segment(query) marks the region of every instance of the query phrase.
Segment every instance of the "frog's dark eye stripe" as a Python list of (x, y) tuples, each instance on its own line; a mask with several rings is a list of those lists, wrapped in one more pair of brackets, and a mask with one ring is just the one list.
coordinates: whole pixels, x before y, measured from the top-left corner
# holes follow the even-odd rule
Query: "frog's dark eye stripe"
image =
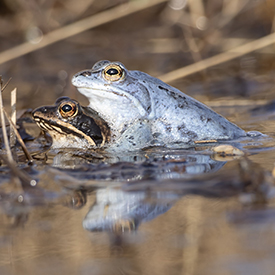
[(62, 117), (64, 118), (68, 118), (73, 117), (78, 113), (78, 109), (77, 105), (73, 102), (63, 102), (59, 107), (59, 111)]
[(125, 74), (124, 70), (118, 65), (114, 64), (110, 64), (104, 69), (103, 74), (104, 78), (108, 81), (117, 81), (123, 78)]

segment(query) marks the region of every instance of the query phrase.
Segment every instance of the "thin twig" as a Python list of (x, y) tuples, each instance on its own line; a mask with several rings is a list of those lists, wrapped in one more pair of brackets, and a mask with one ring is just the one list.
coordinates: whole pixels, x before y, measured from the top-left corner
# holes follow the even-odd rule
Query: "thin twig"
[(0, 82), (0, 112), (2, 128), (3, 137), (6, 150), (7, 154), (8, 161), (11, 163), (13, 162), (12, 154), (10, 149), (8, 139), (6, 127), (4, 113), (3, 103), (2, 96), (2, 86)]
[(115, 7), (84, 19), (53, 31), (45, 35), (40, 43), (36, 44), (32, 44), (28, 42), (22, 44), (10, 49), (0, 53), (0, 64), (11, 60), (44, 47), (72, 36), (80, 33), (87, 30), (101, 25), (115, 20), (139, 11), (143, 10), (158, 4), (169, 1), (167, 0), (152, 0), (148, 1), (133, 1)]
[[(12, 173), (13, 176), (17, 176), (20, 180), (22, 185), (23, 183), (32, 185), (30, 186), (34, 186), (37, 184), (36, 180), (32, 179), (28, 174), (20, 170), (16, 167), (16, 163), (14, 161), (12, 157), (12, 154), (9, 146), (7, 133), (6, 129), (4, 113), (6, 113), (3, 107), (2, 93), (1, 76), (0, 78), (0, 112), (2, 127), (3, 136), (6, 149), (7, 153), (7, 160), (4, 156), (0, 155), (0, 157), (7, 165), (10, 169)], [(23, 192), (22, 186), (23, 185), (19, 186), (20, 190)], [(22, 197), (23, 199), (23, 195), (19, 195)], [(10, 119), (8, 116), (7, 114), (7, 118)], [(12, 123), (12, 121), (9, 122)], [(17, 132), (16, 130), (15, 133)]]
[(206, 69), (213, 66), (218, 65), (244, 55), (271, 45), (275, 43), (275, 33), (271, 34), (253, 41), (246, 44), (214, 56), (200, 61), (182, 68), (175, 70), (163, 75), (159, 76), (160, 79), (165, 82), (171, 82), (177, 79), (185, 77), (185, 76), (193, 74)]
[(33, 160), (33, 159), (25, 145), (16, 127), (16, 123), (15, 125), (14, 123), (5, 110), (4, 109), (4, 113), (9, 122), (12, 129), (13, 129), (14, 133), (16, 136), (24, 152), (27, 159), (32, 162)]
[[(17, 90), (15, 87), (11, 93), (11, 120), (10, 124), (13, 123), (13, 125), (16, 125), (16, 94)], [(15, 132), (16, 130), (17, 132), (16, 127), (10, 127), (10, 146), (13, 147), (15, 146), (16, 140)], [(8, 119), (6, 111), (5, 114)]]
[(9, 78), (9, 79), (2, 88), (2, 92), (3, 92), (10, 82), (12, 78)]

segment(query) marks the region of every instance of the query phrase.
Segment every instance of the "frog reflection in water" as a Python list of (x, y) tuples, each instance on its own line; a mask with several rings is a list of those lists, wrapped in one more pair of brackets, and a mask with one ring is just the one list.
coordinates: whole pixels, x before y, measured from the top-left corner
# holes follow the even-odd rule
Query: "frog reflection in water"
[(83, 221), (83, 226), (86, 230), (93, 231), (108, 231), (121, 232), (137, 230), (139, 225), (144, 222), (147, 222), (154, 219), (160, 215), (168, 211), (178, 199), (182, 197), (182, 195), (159, 192), (151, 196), (148, 196), (147, 192), (141, 191), (129, 192), (125, 192), (119, 189), (113, 188), (104, 188), (96, 191), (96, 200), (90, 209)]
[(241, 129), (201, 103), (158, 79), (139, 71), (128, 71), (120, 62), (99, 61), (94, 65), (92, 69), (79, 72), (72, 78), (72, 84), (77, 87), (80, 93), (86, 96), (90, 102), (89, 107), (97, 112), (107, 123), (112, 133), (111, 143), (119, 145), (124, 142), (124, 149), (137, 149), (152, 145), (169, 146), (184, 144), (192, 145), (195, 141), (216, 139), (220, 140), (235, 139), (246, 135), (245, 131)]
[(82, 107), (78, 102), (67, 97), (62, 97), (57, 100), (53, 106), (43, 106), (38, 108), (33, 111), (32, 115), (38, 126), (43, 130), (49, 133), (53, 140), (52, 148), (76, 148), (99, 147), (104, 146), (105, 142), (108, 142), (110, 138), (110, 130), (106, 123), (94, 112), (89, 108)]

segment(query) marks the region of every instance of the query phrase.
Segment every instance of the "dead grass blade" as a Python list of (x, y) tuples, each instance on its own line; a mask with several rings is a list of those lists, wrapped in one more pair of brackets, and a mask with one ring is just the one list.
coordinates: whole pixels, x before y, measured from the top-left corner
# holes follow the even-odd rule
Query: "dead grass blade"
[(130, 3), (123, 4), (89, 17), (79, 21), (58, 29), (51, 32), (45, 35), (40, 43), (36, 44), (32, 44), (28, 42), (22, 44), (10, 49), (0, 53), (0, 64), (11, 60), (26, 54), (42, 48), (54, 43), (70, 37), (92, 28), (96, 27), (134, 13), (164, 2), (166, 2), (169, 0), (152, 0), (148, 1), (130, 1)]
[(10, 82), (12, 78), (9, 78), (9, 79), (2, 88), (2, 92), (3, 92)]
[(221, 28), (228, 24), (229, 23), (246, 7), (249, 0), (245, 0), (241, 1), (237, 0), (232, 0), (228, 1), (223, 1), (223, 8), (221, 14), (218, 16), (221, 16), (219, 24), (219, 28)]
[(188, 75), (199, 72), (208, 68), (231, 60), (244, 55), (271, 45), (275, 43), (275, 33), (266, 36), (248, 43), (225, 52), (206, 59), (200, 61), (182, 68), (178, 69), (162, 75), (158, 77), (165, 82), (171, 82), (177, 79), (182, 78)]
[(2, 85), (0, 82), (0, 114), (1, 118), (2, 130), (4, 142), (5, 147), (7, 154), (7, 158), (10, 163), (12, 163), (13, 162), (12, 153), (9, 145), (7, 133), (5, 119), (4, 114), (4, 110), (2, 96)]
[(4, 109), (4, 113), (10, 124), (10, 127), (13, 129), (14, 133), (16, 136), (23, 150), (25, 155), (28, 160), (28, 161), (32, 162), (33, 160), (32, 156), (31, 156), (26, 147), (20, 135), (17, 130), (16, 125), (12, 120), (12, 117), (11, 119), (5, 110)]
[[(13, 125), (16, 125), (16, 94), (17, 90), (16, 88), (12, 90), (11, 95), (11, 120), (13, 123)], [(14, 147), (16, 142), (15, 131), (17, 131), (16, 127), (10, 127), (10, 144), (11, 148)], [(7, 113), (5, 112), (6, 117), (7, 117)], [(11, 121), (10, 124), (11, 126)]]
[[(2, 159), (7, 165), (10, 168), (12, 176), (16, 177), (20, 179), (21, 185), (16, 187), (20, 188), (20, 192), (23, 192), (22, 185), (23, 184), (34, 186), (37, 184), (36, 180), (32, 179), (28, 174), (23, 171), (19, 170), (16, 166), (16, 164), (14, 160), (13, 159), (11, 150), (9, 145), (6, 127), (4, 114), (4, 112), (7, 117), (11, 124), (12, 124), (12, 122), (8, 115), (6, 113), (3, 106), (2, 91), (2, 80), (0, 76), (0, 113), (2, 128), (4, 142), (7, 154), (7, 158), (0, 154), (0, 159)], [(23, 195), (19, 195), (17, 200), (19, 200), (23, 199)], [(19, 133), (18, 132), (15, 125), (14, 124), (15, 132), (15, 133)]]

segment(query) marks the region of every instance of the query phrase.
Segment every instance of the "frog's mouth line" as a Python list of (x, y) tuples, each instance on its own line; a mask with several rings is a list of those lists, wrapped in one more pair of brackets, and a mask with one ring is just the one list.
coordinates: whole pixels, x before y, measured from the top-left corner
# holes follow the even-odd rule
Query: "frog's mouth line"
[[(132, 102), (139, 111), (140, 115), (142, 116), (146, 116), (147, 112), (146, 111), (142, 105), (137, 99), (132, 96), (128, 94), (128, 95), (111, 90), (106, 90), (94, 88), (81, 87), (77, 87), (77, 89), (89, 99), (91, 98), (91, 100), (92, 102), (92, 96), (94, 95), (103, 98), (113, 100), (113, 99), (109, 97), (105, 97), (104, 95), (101, 95), (98, 93), (91, 92), (94, 91), (103, 92), (107, 94), (110, 93), (115, 95), (118, 96), (126, 98)], [(91, 101), (90, 103), (91, 105)]]
[[(130, 98), (126, 95), (112, 90), (108, 90), (93, 88), (89, 88), (84, 86), (82, 87), (80, 86), (76, 88), (79, 90), (80, 90), (84, 91), (86, 96), (88, 97), (90, 93), (92, 96), (94, 93), (90, 91), (94, 91), (103, 92), (109, 94), (110, 94), (110, 93), (121, 97), (125, 97), (129, 99), (130, 101)], [(87, 96), (85, 91), (88, 91), (89, 94)], [(97, 96), (101, 96), (100, 95), (97, 94)], [(102, 96), (102, 97), (107, 98), (103, 96)]]
[(99, 145), (97, 141), (93, 139), (89, 136), (79, 130), (71, 125), (71, 124), (60, 121), (57, 123), (56, 121), (50, 120), (45, 119), (38, 116), (33, 116), (33, 117), (35, 121), (42, 130), (49, 132), (53, 131), (59, 133), (57, 134), (66, 135), (72, 135), (77, 137), (81, 139), (85, 138), (88, 142), (88, 143), (95, 147), (104, 145), (105, 141), (104, 134), (103, 136), (102, 134), (103, 138)]

